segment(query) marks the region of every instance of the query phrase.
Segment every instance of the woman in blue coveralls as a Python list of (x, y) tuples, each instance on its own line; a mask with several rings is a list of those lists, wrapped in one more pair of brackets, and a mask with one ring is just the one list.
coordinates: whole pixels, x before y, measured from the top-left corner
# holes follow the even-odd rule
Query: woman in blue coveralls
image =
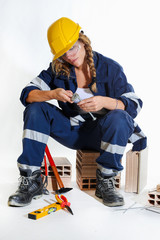
[[(50, 26), (48, 30), (48, 41), (52, 52), (54, 56), (53, 60), (48, 69), (43, 71), (24, 88), (21, 94), (21, 100), (25, 107), (24, 116), (23, 152), (18, 159), (18, 165), (21, 177), (21, 183), (16, 193), (10, 196), (8, 202), (9, 206), (24, 206), (30, 204), (33, 198), (41, 196), (43, 192), (43, 186), (40, 168), (43, 160), (45, 148), (49, 137), (50, 136), (62, 144), (72, 149), (91, 149), (100, 151), (100, 155), (97, 159), (97, 167), (96, 178), (97, 176), (96, 196), (103, 199), (103, 203), (108, 206), (120, 206), (124, 204), (123, 196), (115, 189), (114, 178), (123, 168), (120, 161), (123, 155), (126, 146), (128, 142), (132, 142), (133, 146), (132, 150), (140, 151), (146, 147), (146, 137), (133, 119), (137, 116), (142, 106), (142, 102), (134, 92), (133, 88), (128, 82), (121, 66), (116, 62), (96, 52), (92, 51), (90, 40), (82, 31), (80, 32), (81, 27), (76, 23), (69, 19), (64, 17), (59, 19)], [(58, 100), (60, 108), (48, 101), (53, 99)]]

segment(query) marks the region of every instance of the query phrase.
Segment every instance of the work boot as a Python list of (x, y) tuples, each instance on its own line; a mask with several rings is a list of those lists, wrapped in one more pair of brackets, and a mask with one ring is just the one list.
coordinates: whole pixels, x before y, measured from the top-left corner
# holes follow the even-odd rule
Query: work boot
[(120, 206), (124, 205), (124, 200), (122, 195), (118, 193), (118, 192), (115, 187), (115, 180), (113, 176), (106, 176), (98, 169), (97, 168), (96, 174), (97, 178), (97, 182), (95, 195), (98, 197), (103, 199), (104, 206), (105, 205), (111, 207)]
[(43, 184), (41, 176), (41, 171), (39, 170), (37, 170), (32, 173), (33, 172), (29, 169), (18, 169), (20, 170), (20, 174), (21, 176), (19, 180), (20, 180), (20, 184), (18, 190), (14, 193), (16, 194), (11, 195), (8, 200), (8, 205), (11, 206), (15, 206), (20, 207), (28, 205), (31, 203), (32, 199), (37, 199), (41, 197), (43, 193)]

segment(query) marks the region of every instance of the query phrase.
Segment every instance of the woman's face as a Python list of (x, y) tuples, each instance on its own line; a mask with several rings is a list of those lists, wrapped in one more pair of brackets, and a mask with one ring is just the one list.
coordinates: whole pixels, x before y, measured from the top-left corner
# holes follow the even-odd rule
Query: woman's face
[(78, 68), (79, 68), (83, 65), (85, 58), (86, 52), (84, 46), (84, 44), (78, 40), (73, 46), (73, 47), (64, 54), (61, 58), (72, 65)]

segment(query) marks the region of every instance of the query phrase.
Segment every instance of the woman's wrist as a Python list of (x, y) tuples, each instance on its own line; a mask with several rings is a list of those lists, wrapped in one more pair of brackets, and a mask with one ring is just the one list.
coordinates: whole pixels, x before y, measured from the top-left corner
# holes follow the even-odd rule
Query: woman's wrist
[(102, 97), (104, 98), (103, 102), (104, 108), (109, 109), (107, 110), (112, 110), (119, 109), (124, 110), (125, 108), (125, 107), (124, 103), (120, 100), (114, 98), (106, 97)]

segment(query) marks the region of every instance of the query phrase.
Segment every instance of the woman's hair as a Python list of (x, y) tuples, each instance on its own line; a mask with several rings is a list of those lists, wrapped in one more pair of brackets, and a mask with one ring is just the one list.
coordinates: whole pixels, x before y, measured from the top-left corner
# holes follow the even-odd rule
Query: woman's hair
[[(96, 86), (96, 70), (94, 65), (93, 54), (92, 50), (91, 43), (90, 39), (85, 35), (84, 36), (83, 32), (80, 32), (79, 34), (79, 38), (78, 40), (82, 42), (86, 51), (86, 57), (88, 66), (89, 66), (92, 78), (92, 83), (91, 87), (92, 91), (96, 92), (97, 91)], [(57, 75), (60, 74), (67, 76), (69, 79), (70, 74), (70, 70), (69, 65), (67, 62), (60, 59), (55, 59), (57, 60), (53, 60), (52, 64), (52, 68), (53, 70)]]

